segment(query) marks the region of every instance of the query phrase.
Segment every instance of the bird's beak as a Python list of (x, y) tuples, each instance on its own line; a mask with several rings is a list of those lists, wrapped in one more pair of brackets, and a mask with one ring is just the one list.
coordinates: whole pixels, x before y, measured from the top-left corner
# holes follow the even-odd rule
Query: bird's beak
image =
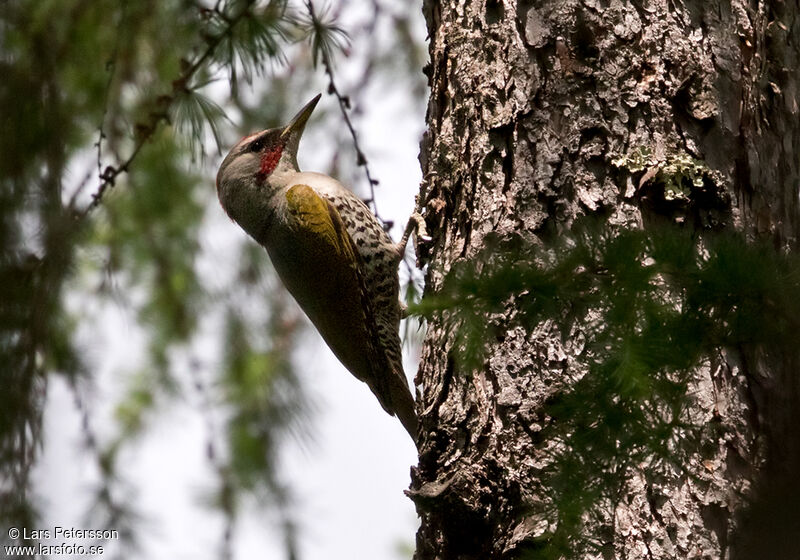
[(321, 94), (318, 94), (301, 109), (284, 129), (281, 134), (281, 138), (286, 139), (294, 137), (298, 140), (301, 135), (308, 120), (321, 97)]

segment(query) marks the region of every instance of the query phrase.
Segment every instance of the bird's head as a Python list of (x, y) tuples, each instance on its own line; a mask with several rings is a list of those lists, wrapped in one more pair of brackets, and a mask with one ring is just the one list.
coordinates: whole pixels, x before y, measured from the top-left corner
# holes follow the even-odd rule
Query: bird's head
[(260, 211), (262, 204), (266, 203), (265, 189), (284, 187), (290, 173), (298, 171), (297, 158), (298, 146), (306, 124), (321, 96), (317, 95), (301, 109), (285, 127), (268, 129), (245, 137), (231, 149), (221, 164), (216, 179), (217, 192), (222, 206), (231, 217), (246, 229), (244, 220), (250, 220), (248, 214)]

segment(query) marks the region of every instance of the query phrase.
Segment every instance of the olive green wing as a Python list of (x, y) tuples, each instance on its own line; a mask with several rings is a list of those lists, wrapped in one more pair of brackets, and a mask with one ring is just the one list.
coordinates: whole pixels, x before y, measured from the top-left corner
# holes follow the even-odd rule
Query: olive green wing
[(290, 187), (286, 194), (287, 207), (289, 214), (294, 220), (293, 227), (318, 239), (320, 244), (320, 250), (329, 251), (338, 256), (349, 266), (357, 264), (352, 243), (337, 210), (326, 200), (321, 197), (310, 186), (301, 184)]
[[(298, 252), (308, 255), (313, 262), (306, 267), (306, 274), (317, 276), (306, 280), (312, 283), (320, 282), (316, 293), (306, 298), (306, 305), (298, 295), (294, 295), (329, 346), (345, 366), (359, 379), (367, 383), (386, 411), (393, 415), (392, 392), (388, 385), (388, 365), (374, 339), (377, 329), (363, 274), (363, 263), (337, 209), (309, 186), (300, 184), (289, 187), (285, 197)], [(336, 285), (335, 290), (330, 290), (332, 282)]]

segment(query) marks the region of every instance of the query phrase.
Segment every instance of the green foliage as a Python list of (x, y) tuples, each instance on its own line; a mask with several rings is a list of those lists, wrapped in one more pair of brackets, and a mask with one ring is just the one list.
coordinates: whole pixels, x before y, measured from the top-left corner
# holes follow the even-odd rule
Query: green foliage
[(119, 425), (121, 442), (141, 433), (144, 428), (145, 417), (155, 404), (155, 389), (159, 386), (145, 371), (132, 379), (125, 398), (116, 408), (116, 419)]
[(209, 98), (197, 91), (206, 84), (199, 86), (188, 88), (176, 97), (172, 111), (172, 118), (180, 135), (189, 139), (189, 148), (193, 156), (197, 154), (203, 155), (202, 145), (192, 131), (203, 130), (207, 125), (211, 132), (219, 153), (222, 153), (222, 142), (219, 125), (221, 120), (228, 120), (223, 109)]
[[(421, 336), (423, 324), (419, 317), (415, 316), (408, 316), (402, 326), (402, 338), (404, 346), (410, 346), (415, 343), (421, 343)], [(408, 308), (416, 305), (421, 301), (422, 293), (413, 276), (413, 272), (409, 271), (409, 278), (404, 285), (404, 296), (402, 299), (403, 304)]]
[(110, 251), (107, 273), (114, 275), (128, 273), (132, 285), (143, 287), (148, 299), (139, 308), (140, 323), (148, 326), (152, 333), (151, 355), (156, 365), (165, 369), (167, 361), (167, 349), (175, 344), (186, 341), (196, 328), (201, 288), (195, 269), (194, 261), (199, 249), (197, 237), (204, 208), (194, 190), (200, 179), (187, 169), (181, 159), (182, 154), (172, 138), (165, 133), (156, 140), (152, 149), (144, 150), (138, 164), (131, 172), (129, 181), (132, 188), (122, 191), (107, 204), (104, 223), (99, 221), (96, 242)]
[(298, 320), (288, 320), (278, 313), (260, 336), (248, 331), (248, 327), (236, 314), (228, 317), (226, 339), (228, 343), (225, 357), (226, 373), (223, 382), (226, 403), (233, 409), (227, 426), (230, 462), (228, 473), (234, 478), (234, 486), (249, 490), (265, 489), (275, 492), (278, 477), (270, 458), (277, 456), (280, 439), (294, 432), (303, 431), (300, 420), (307, 410), (307, 404), (291, 365), (287, 351), (299, 326)]
[(335, 20), (331, 16), (329, 6), (320, 13), (316, 13), (312, 1), (306, 0), (307, 16), (302, 18), (300, 22), (311, 38), (312, 58), (314, 66), (321, 60), (327, 65), (332, 65), (335, 58), (335, 52), (344, 50), (349, 40), (346, 31), (335, 24)]
[[(251, 83), (254, 77), (263, 73), (266, 63), (279, 63), (285, 60), (283, 46), (296, 29), (296, 20), (288, 11), (288, 2), (284, 0), (273, 0), (259, 8), (254, 0), (235, 0), (224, 4), (219, 10), (207, 10), (204, 14), (208, 22), (206, 37), (209, 42), (220, 41), (212, 56), (215, 62), (229, 69), (232, 88), (235, 96), (237, 90), (240, 72), (247, 83)], [(241, 24), (234, 27), (230, 27), (230, 21), (241, 20)]]
[(689, 390), (696, 368), (714, 359), (722, 348), (758, 347), (766, 356), (793, 345), (800, 315), (800, 258), (778, 254), (769, 244), (750, 242), (734, 233), (698, 235), (677, 227), (651, 231), (624, 231), (614, 234), (600, 226), (584, 225), (550, 246), (535, 249), (516, 240), (495, 245), (473, 260), (452, 268), (440, 291), (425, 298), (412, 311), (437, 320), (456, 333), (455, 357), (461, 372), (483, 367), (487, 343), (486, 320), (512, 306), (516, 313), (511, 321), (530, 329), (545, 321), (557, 321), (565, 338), (579, 332), (587, 338), (582, 360), (587, 369), (552, 392), (541, 412), (545, 418), (541, 435), (547, 443), (548, 466), (540, 476), (552, 499), (545, 512), (559, 523), (556, 531), (531, 546), (530, 558), (574, 557), (582, 546), (602, 546), (602, 535), (581, 535), (585, 518), (608, 509), (634, 469), (644, 465), (653, 479), (681, 470), (693, 455), (702, 455), (702, 442), (718, 436), (715, 425), (688, 415), (693, 397)]

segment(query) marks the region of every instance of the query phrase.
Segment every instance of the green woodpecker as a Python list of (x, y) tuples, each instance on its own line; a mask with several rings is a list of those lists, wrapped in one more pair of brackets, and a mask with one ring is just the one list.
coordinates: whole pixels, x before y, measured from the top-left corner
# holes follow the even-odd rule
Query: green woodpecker
[(402, 365), (399, 335), (400, 308), (398, 266), (401, 261), (408, 235), (398, 244), (394, 244), (363, 201), (333, 178), (319, 173), (298, 170), (297, 151), (305, 125), (321, 96), (317, 95), (284, 127), (265, 130), (246, 137), (233, 147), (221, 164), (216, 181), (218, 197), (224, 210), (241, 228), (266, 249), (280, 278), (340, 361), (355, 377), (366, 383), (388, 413), (397, 416), (416, 442), (417, 416)]

